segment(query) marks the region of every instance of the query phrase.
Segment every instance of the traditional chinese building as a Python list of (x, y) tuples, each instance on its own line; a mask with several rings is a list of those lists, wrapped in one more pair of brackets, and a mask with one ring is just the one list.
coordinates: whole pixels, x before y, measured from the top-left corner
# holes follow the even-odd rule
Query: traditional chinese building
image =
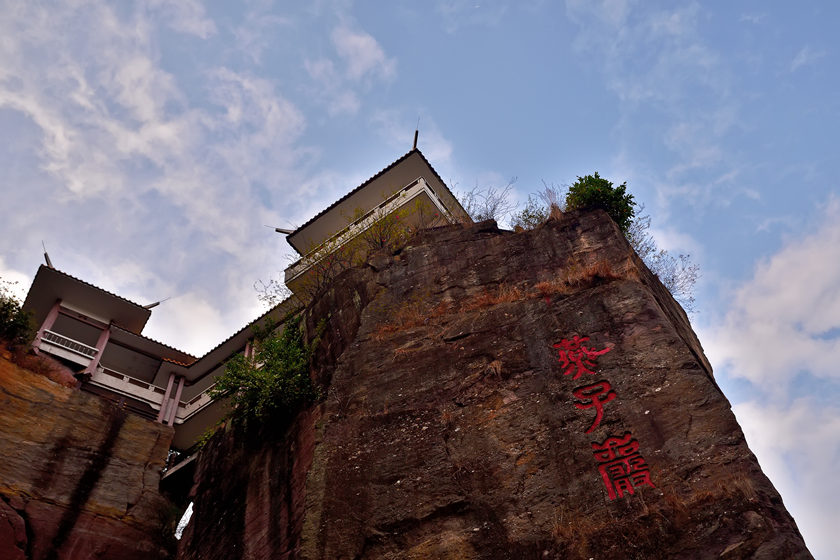
[(250, 327), (269, 318), (278, 319), (293, 306), (289, 301), (274, 308), (251, 324), (239, 330), (202, 357), (197, 358), (146, 336), (142, 332), (151, 314), (151, 309), (95, 286), (49, 266), (42, 265), (36, 275), (23, 306), (25, 310), (30, 311), (39, 327), (33, 345), (36, 351), (51, 355), (75, 371), (83, 390), (120, 402), (129, 411), (158, 422), (176, 427), (173, 445), (180, 449), (188, 449), (200, 435), (223, 415), (225, 409), (218, 403), (213, 403), (207, 393), (223, 369), (225, 360), (236, 353), (244, 351), (253, 335)]
[[(83, 390), (120, 402), (132, 412), (175, 428), (173, 447), (180, 450), (189, 449), (201, 435), (225, 414), (224, 404), (212, 401), (208, 394), (229, 357), (247, 350), (253, 335), (252, 328), (271, 320), (278, 322), (299, 305), (296, 299), (286, 300), (235, 333), (201, 357), (196, 357), (143, 335), (143, 330), (155, 305), (141, 305), (47, 265), (41, 265), (22, 307), (32, 313), (38, 329), (33, 345), (35, 350), (55, 357), (74, 370)], [(308, 272), (321, 260), (350, 243), (379, 220), (398, 214), (407, 226), (432, 225), (469, 220), (468, 216), (437, 173), (419, 150), (413, 149), (288, 235), (288, 241), (303, 257), (285, 270), (286, 283), (294, 290), (301, 286)]]
[(314, 274), (318, 264), (328, 259), (338, 251), (350, 245), (378, 222), (389, 219), (399, 219), (403, 227), (428, 227), (459, 222), (471, 222), (470, 217), (422, 153), (418, 149), (413, 149), (321, 212), (288, 235), (286, 239), (302, 258), (285, 269), (285, 283), (296, 294), (305, 284), (308, 275)]

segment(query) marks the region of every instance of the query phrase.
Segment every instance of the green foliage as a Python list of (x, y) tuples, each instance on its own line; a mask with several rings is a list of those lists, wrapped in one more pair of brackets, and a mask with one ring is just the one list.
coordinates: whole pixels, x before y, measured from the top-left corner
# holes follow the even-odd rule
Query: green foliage
[(34, 331), (29, 313), (22, 311), (20, 302), (11, 292), (12, 283), (0, 280), (0, 340), (4, 341), (11, 346), (22, 346), (28, 344), (34, 336)]
[[(311, 380), (309, 372), (309, 363), (312, 352), (319, 340), (318, 336), (309, 346), (304, 341), (300, 326), (300, 317), (293, 317), (287, 321), (280, 335), (272, 324), (256, 333), (256, 350), (252, 358), (239, 354), (227, 361), (225, 372), (217, 379), (216, 384), (210, 392), (212, 398), (217, 399), (229, 397), (233, 408), (232, 417), (234, 421), (281, 422), (288, 420), (299, 410), (312, 402), (319, 396)], [(319, 325), (319, 334), (323, 327)]]
[[(636, 206), (632, 195), (626, 193), (626, 183), (616, 187), (597, 173), (582, 177), (571, 187), (565, 197), (566, 209), (602, 208), (615, 220), (638, 255), (689, 314), (695, 312), (694, 286), (700, 274), (699, 267), (691, 261), (690, 255), (682, 254), (674, 256), (667, 251), (659, 248), (649, 232), (651, 225), (650, 215), (644, 214), (644, 205)], [(513, 214), (512, 225), (528, 229), (533, 229), (545, 222), (548, 218), (557, 216), (563, 211), (560, 204), (561, 192), (557, 186), (544, 183), (544, 190), (536, 194), (536, 199), (530, 196), (524, 210)]]
[(633, 196), (626, 193), (626, 182), (615, 188), (610, 181), (599, 176), (598, 171), (594, 174), (581, 177), (571, 186), (566, 197), (566, 206), (567, 210), (586, 209), (603, 209), (618, 225), (623, 233), (627, 233), (635, 214)]

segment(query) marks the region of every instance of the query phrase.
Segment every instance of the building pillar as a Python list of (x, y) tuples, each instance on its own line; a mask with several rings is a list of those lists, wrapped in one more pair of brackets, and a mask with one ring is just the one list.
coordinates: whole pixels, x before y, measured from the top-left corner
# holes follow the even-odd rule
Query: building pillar
[(170, 373), (170, 374), (167, 386), (156, 421), (159, 423), (163, 423), (169, 403), (175, 375), (174, 373)]
[(55, 322), (59, 314), (60, 308), (61, 300), (57, 299), (45, 318), (34, 339), (32, 345), (37, 354), (39, 350), (39, 345), (44, 332), (51, 329)]
[(100, 362), (102, 354), (107, 343), (110, 337), (110, 324), (106, 328), (102, 330), (97, 341), (96, 346), (97, 352), (89, 365), (85, 368), (84, 373), (89, 375), (93, 375)]
[(170, 410), (169, 421), (169, 425), (174, 426), (175, 419), (177, 414), (181, 396), (185, 381), (185, 376), (180, 376), (178, 387), (176, 391), (174, 400)]

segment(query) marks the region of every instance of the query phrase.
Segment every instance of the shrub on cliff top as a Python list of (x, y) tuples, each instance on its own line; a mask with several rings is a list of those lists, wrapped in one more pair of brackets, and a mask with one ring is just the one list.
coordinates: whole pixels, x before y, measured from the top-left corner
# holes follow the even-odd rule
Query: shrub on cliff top
[(567, 210), (586, 209), (603, 209), (618, 225), (623, 233), (627, 233), (635, 214), (634, 207), (633, 195), (626, 193), (626, 182), (614, 188), (613, 183), (599, 176), (598, 171), (593, 174), (581, 177), (570, 187), (566, 197), (566, 206)]
[(291, 419), (299, 410), (314, 401), (319, 395), (309, 375), (309, 363), (312, 352), (318, 342), (318, 337), (308, 346), (304, 341), (300, 326), (300, 317), (289, 318), (280, 334), (270, 325), (256, 332), (255, 352), (250, 358), (239, 353), (228, 361), (224, 372), (217, 380), (209, 395), (215, 399), (230, 397), (233, 410), (231, 415), (234, 420), (255, 421), (282, 421)]
[(560, 198), (564, 198), (566, 209), (604, 209), (617, 224), (638, 255), (688, 313), (695, 311), (694, 286), (700, 274), (699, 266), (693, 263), (688, 254), (671, 255), (667, 250), (659, 249), (650, 232), (651, 222), (650, 216), (644, 213), (644, 205), (635, 204), (633, 195), (626, 193), (626, 182), (617, 187), (597, 173), (581, 177), (570, 187), (564, 197), (558, 187), (544, 183), (544, 190), (536, 195), (542, 205), (530, 195), (524, 209), (513, 215), (512, 225), (526, 230), (538, 228), (551, 216), (562, 212)]

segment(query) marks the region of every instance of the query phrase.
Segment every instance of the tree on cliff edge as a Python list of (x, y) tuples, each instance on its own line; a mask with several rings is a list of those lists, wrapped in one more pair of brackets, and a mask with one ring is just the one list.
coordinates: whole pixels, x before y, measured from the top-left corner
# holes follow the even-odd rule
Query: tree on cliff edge
[(597, 171), (592, 175), (581, 176), (570, 188), (566, 196), (566, 210), (589, 209), (603, 209), (614, 221), (626, 236), (635, 216), (635, 204), (633, 195), (626, 193), (626, 182), (614, 188), (613, 183), (599, 176)]
[(626, 192), (626, 182), (614, 188), (612, 182), (595, 174), (581, 177), (570, 187), (566, 199), (566, 210), (585, 209), (603, 209), (615, 221), (638, 255), (684, 308), (691, 313), (695, 311), (693, 289), (699, 274), (699, 266), (691, 262), (690, 255), (680, 254), (675, 257), (666, 250), (658, 248), (650, 232), (650, 216), (642, 213), (645, 206), (638, 206), (634, 201), (634, 197)]

